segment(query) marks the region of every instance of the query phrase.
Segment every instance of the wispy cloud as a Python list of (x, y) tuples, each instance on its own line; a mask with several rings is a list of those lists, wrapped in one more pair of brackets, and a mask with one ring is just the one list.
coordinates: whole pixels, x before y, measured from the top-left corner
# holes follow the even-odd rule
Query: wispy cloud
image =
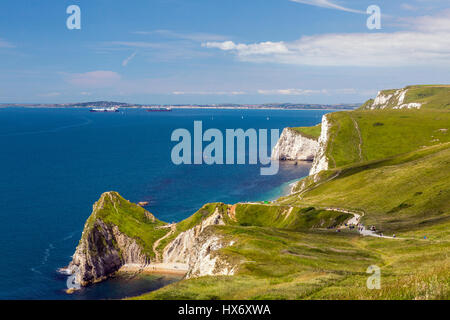
[(122, 47), (142, 48), (149, 48), (158, 49), (163, 47), (163, 45), (159, 43), (154, 42), (138, 41), (113, 41), (105, 43), (106, 45)]
[(364, 94), (368, 91), (360, 92), (354, 88), (329, 89), (307, 89), (291, 88), (289, 89), (271, 89), (267, 90), (267, 89), (263, 90), (261, 89), (257, 91), (258, 94), (265, 95), (279, 95), (300, 96), (319, 95), (330, 94), (347, 95)]
[(175, 95), (243, 95), (247, 93), (243, 91), (175, 91), (171, 93)]
[(345, 7), (337, 4), (333, 1), (325, 0), (289, 0), (289, 1), (303, 4), (315, 6), (325, 8), (332, 9), (349, 12), (362, 14), (366, 14), (366, 12), (365, 11), (357, 10)]
[(133, 53), (124, 60), (123, 59), (122, 66), (125, 67), (126, 67), (131, 60), (134, 59), (135, 55), (136, 57), (137, 52), (135, 52)]
[(133, 34), (144, 35), (157, 35), (169, 38), (184, 40), (188, 40), (197, 42), (212, 41), (223, 41), (230, 38), (225, 36), (216, 34), (206, 33), (198, 32), (200, 33), (181, 33), (169, 30), (163, 30), (143, 31), (139, 31), (133, 32)]
[(264, 42), (249, 44), (237, 44), (231, 41), (219, 42), (208, 42), (201, 45), (207, 48), (215, 48), (235, 54), (240, 61), (319, 66), (367, 66), (371, 67), (390, 66), (431, 65), (450, 65), (450, 39), (448, 35), (450, 31), (450, 12), (446, 12), (438, 16), (415, 17), (414, 30), (389, 33), (356, 33), (326, 34), (310, 36), (303, 36), (299, 40), (290, 42)]
[(273, 90), (258, 90), (258, 94), (267, 95), (293, 95), (297, 96), (310, 95), (324, 93), (326, 93), (326, 90), (321, 90), (301, 89), (277, 89)]

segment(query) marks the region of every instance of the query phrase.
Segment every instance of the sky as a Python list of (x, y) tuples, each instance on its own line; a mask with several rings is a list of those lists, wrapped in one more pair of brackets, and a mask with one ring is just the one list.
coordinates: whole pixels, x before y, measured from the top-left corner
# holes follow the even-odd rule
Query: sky
[[(415, 84), (450, 84), (450, 4), (448, 0), (249, 0), (85, 0), (1, 0), (0, 5), (0, 103), (61, 103), (108, 100), (142, 104), (287, 103), (316, 103), (320, 104), (361, 103), (375, 96), (378, 90), (402, 87)], [(367, 24), (367, 7), (377, 5), (381, 10), (381, 29), (368, 29)], [(81, 29), (68, 29), (66, 22), (70, 15), (66, 11), (70, 5), (78, 5), (81, 11)]]

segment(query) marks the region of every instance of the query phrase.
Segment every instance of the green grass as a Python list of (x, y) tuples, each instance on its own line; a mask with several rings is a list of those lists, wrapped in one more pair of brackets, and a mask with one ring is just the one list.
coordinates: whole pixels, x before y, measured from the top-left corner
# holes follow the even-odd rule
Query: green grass
[(161, 253), (167, 245), (176, 238), (179, 234), (192, 228), (201, 223), (204, 219), (208, 217), (216, 211), (216, 209), (225, 214), (228, 206), (222, 203), (211, 203), (205, 205), (201, 208), (195, 213), (191, 216), (184, 220), (176, 224), (176, 230), (173, 234), (161, 241), (157, 249)]
[(380, 161), (342, 169), (341, 174), (336, 179), (321, 185), (303, 194), (301, 199), (296, 195), (280, 199), (280, 203), (285, 205), (312, 206), (335, 206), (352, 209), (364, 210), (366, 215), (365, 219), (367, 223), (374, 224), (390, 232), (419, 228), (426, 224), (443, 222), (442, 221), (450, 218), (450, 145), (448, 144), (412, 153), (388, 160)]
[[(417, 85), (405, 87), (407, 90), (403, 104), (416, 103), (421, 103), (421, 110), (448, 110), (450, 107), (450, 85)], [(394, 96), (394, 93), (396, 93), (397, 89), (391, 89), (389, 90), (383, 90), (380, 92), (386, 96), (392, 95), (389, 101), (387, 101), (384, 111), (387, 109), (391, 109), (400, 104), (398, 100), (399, 96)], [(360, 110), (366, 109), (373, 104), (374, 100), (372, 99), (361, 106)]]
[[(450, 299), (450, 130), (449, 86), (411, 86), (404, 102), (424, 102), (422, 110), (385, 110), (342, 112), (330, 114), (330, 137), (326, 152), (331, 169), (320, 173), (317, 177), (307, 177), (295, 189), (301, 193), (281, 198), (269, 205), (255, 204), (237, 204), (233, 219), (226, 214), (226, 226), (211, 226), (206, 230), (235, 243), (216, 252), (223, 260), (239, 266), (235, 276), (204, 277), (181, 281), (142, 296), (137, 299)], [(349, 218), (348, 214), (326, 211), (326, 207), (335, 207), (364, 212), (363, 220), (366, 225), (374, 224), (387, 235), (394, 233), (399, 237), (394, 240), (360, 236), (353, 231), (336, 232), (325, 228), (336, 226)], [(179, 230), (186, 230), (198, 224), (218, 206), (225, 215), (229, 207), (222, 204), (214, 204), (203, 208), (192, 217), (179, 224)], [(381, 290), (369, 290), (365, 284), (369, 276), (365, 271), (371, 264), (381, 267)], [(320, 133), (317, 126), (312, 128), (295, 128), (300, 134), (318, 137)], [(384, 93), (395, 93), (394, 88)]]
[[(231, 277), (224, 276), (204, 277), (182, 281), (141, 296), (136, 299), (245, 299), (252, 300), (265, 299), (449, 299), (450, 260), (448, 254), (450, 247), (449, 242), (433, 240), (392, 240), (373, 238), (363, 238), (351, 233), (336, 233), (324, 231), (294, 232), (272, 228), (225, 226), (215, 228), (215, 232), (235, 240), (236, 244), (220, 251), (220, 255), (233, 259), (242, 261), (238, 274)], [(370, 275), (365, 272), (370, 265), (378, 265), (381, 269), (381, 290), (369, 290), (365, 284)], [(431, 235), (432, 230), (425, 230)]]
[(332, 125), (330, 131), (330, 141), (326, 152), (331, 168), (335, 168), (361, 162), (359, 151), (360, 137), (354, 121), (357, 123), (362, 139), (361, 149), (362, 161), (369, 161), (378, 160), (408, 152), (427, 146), (437, 145), (450, 141), (450, 111), (389, 110), (382, 111), (359, 111), (334, 113), (328, 116)]
[(422, 103), (424, 109), (450, 109), (450, 86), (446, 85), (436, 85), (434, 86), (414, 86), (406, 87), (409, 89), (406, 95), (404, 103), (411, 103), (413, 102)]
[(321, 124), (318, 124), (318, 125), (311, 127), (298, 127), (290, 128), (293, 130), (299, 133), (303, 136), (308, 138), (316, 140), (320, 137), (321, 131)]
[[(143, 208), (126, 200), (114, 191), (103, 195), (99, 202), (103, 205), (93, 212), (87, 221), (87, 228), (92, 227), (97, 219), (101, 219), (106, 224), (118, 226), (119, 231), (134, 239), (143, 248), (143, 252), (149, 257), (154, 257), (154, 253), (152, 247), (154, 242), (165, 235), (169, 230), (157, 228), (167, 224), (156, 219)], [(83, 234), (87, 235), (88, 231)]]
[(243, 226), (247, 226), (270, 227), (289, 230), (300, 230), (316, 228), (324, 228), (335, 227), (342, 224), (352, 216), (348, 214), (333, 211), (317, 210), (313, 207), (301, 208), (303, 207), (275, 206), (244, 204), (239, 204), (236, 208), (236, 214), (237, 224)]

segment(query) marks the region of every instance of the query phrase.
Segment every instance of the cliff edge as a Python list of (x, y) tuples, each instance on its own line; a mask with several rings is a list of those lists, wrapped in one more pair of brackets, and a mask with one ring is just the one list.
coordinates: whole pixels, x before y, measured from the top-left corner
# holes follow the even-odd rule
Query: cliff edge
[(154, 253), (150, 250), (148, 233), (159, 235), (168, 232), (161, 228), (165, 223), (157, 220), (153, 215), (142, 208), (124, 199), (116, 192), (105, 192), (93, 206), (93, 212), (86, 222), (82, 235), (71, 262), (66, 269), (67, 273), (72, 274), (74, 286), (84, 286), (104, 280), (125, 264), (133, 264), (146, 265), (151, 263), (154, 259)]
[(277, 160), (292, 160), (309, 161), (313, 161), (318, 149), (318, 140), (311, 137), (307, 137), (299, 132), (291, 128), (285, 128), (282, 133), (277, 143), (272, 152), (272, 159)]

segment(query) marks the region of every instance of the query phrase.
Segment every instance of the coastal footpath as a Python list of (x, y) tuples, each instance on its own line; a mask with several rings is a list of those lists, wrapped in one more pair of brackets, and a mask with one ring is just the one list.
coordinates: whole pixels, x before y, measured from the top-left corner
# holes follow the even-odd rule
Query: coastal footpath
[[(324, 116), (320, 125), (308, 128), (292, 128), (284, 131), (273, 156), (280, 159), (314, 159), (310, 176), (297, 183), (290, 195), (269, 203), (207, 204), (189, 218), (174, 225), (160, 221), (144, 209), (126, 200), (114, 192), (105, 193), (95, 205), (68, 270), (82, 286), (101, 281), (127, 268), (143, 271), (169, 269), (186, 274), (183, 280), (142, 296), (137, 299), (449, 299), (450, 259), (450, 169), (450, 86), (416, 86), (379, 92), (378, 99), (370, 100), (356, 111), (331, 113)], [(381, 290), (369, 290), (366, 285), (368, 268), (374, 265), (380, 267), (383, 277)], [(420, 108), (398, 107), (420, 103)]]

